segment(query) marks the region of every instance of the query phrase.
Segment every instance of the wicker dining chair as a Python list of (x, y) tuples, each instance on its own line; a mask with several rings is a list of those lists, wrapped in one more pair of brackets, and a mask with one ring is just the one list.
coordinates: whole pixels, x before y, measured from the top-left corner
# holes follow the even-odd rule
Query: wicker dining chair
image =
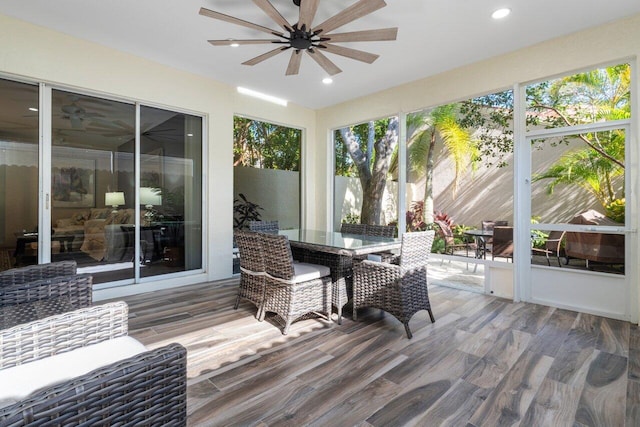
[(260, 309), (264, 296), (264, 285), (266, 272), (262, 247), (262, 241), (259, 234), (255, 232), (237, 230), (234, 235), (240, 256), (240, 282), (234, 307), (237, 311), (241, 298), (244, 298), (254, 304), (259, 309), (255, 317), (260, 318)]
[(351, 234), (362, 235), (366, 234), (366, 225), (364, 224), (342, 223), (340, 233)]
[(357, 320), (357, 308), (372, 307), (381, 309), (391, 314), (403, 323), (408, 339), (412, 338), (409, 322), (412, 316), (420, 310), (427, 310), (432, 322), (435, 322), (428, 295), (427, 265), (434, 238), (434, 230), (421, 232), (405, 233), (402, 237), (402, 244), (399, 265), (369, 261), (364, 261), (354, 266), (353, 320)]
[(331, 318), (331, 296), (332, 282), (330, 276), (330, 269), (325, 266), (298, 262), (294, 263), (288, 238), (284, 236), (260, 233), (265, 259), (265, 292), (259, 320), (263, 321), (267, 312), (272, 312), (277, 314), (283, 325), (282, 334), (286, 336), (292, 322), (311, 313), (323, 313), (330, 322)]
[(275, 221), (249, 221), (249, 230), (251, 231), (269, 233), (278, 233), (279, 229), (279, 223), (276, 219)]
[(373, 225), (367, 224), (365, 228), (365, 234), (369, 236), (382, 237), (395, 237), (396, 227), (392, 225)]

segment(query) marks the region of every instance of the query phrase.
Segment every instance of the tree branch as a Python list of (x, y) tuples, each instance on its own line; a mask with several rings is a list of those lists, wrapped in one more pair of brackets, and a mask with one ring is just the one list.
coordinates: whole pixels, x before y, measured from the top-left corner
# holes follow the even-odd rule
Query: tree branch
[[(586, 144), (601, 155), (619, 166), (624, 169), (625, 167), (624, 163), (623, 163), (610, 155), (600, 148), (595, 145), (590, 141), (584, 135), (580, 134), (577, 136)], [(546, 109), (554, 112), (564, 121), (567, 126), (571, 126), (573, 125), (564, 114), (561, 113), (557, 108), (545, 105), (540, 104), (536, 104), (531, 107), (534, 108)]]

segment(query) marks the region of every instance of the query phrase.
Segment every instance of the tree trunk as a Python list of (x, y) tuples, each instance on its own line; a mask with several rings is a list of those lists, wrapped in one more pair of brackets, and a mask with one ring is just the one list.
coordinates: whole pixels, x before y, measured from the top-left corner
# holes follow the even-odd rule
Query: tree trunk
[(380, 140), (374, 143), (375, 160), (371, 170), (369, 166), (367, 162), (367, 156), (361, 149), (354, 134), (348, 127), (340, 130), (342, 138), (346, 145), (350, 155), (358, 169), (360, 181), (363, 193), (363, 201), (360, 218), (361, 223), (366, 224), (380, 224), (382, 220), (382, 204), (386, 181), (393, 149), (397, 141), (398, 129), (398, 119), (394, 117), (390, 119), (386, 133)]
[(436, 135), (435, 131), (432, 131), (427, 155), (426, 164), (425, 184), (424, 197), (424, 208), (423, 210), (424, 220), (426, 224), (432, 224), (434, 221), (434, 211), (433, 188), (434, 151), (436, 140)]

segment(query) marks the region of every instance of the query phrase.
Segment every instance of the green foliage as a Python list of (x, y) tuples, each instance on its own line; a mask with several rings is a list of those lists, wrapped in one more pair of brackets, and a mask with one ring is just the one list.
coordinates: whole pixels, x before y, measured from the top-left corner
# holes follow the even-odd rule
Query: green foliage
[(238, 199), (234, 199), (234, 229), (247, 229), (250, 221), (257, 221), (261, 220), (261, 214), (259, 211), (264, 209), (257, 204), (248, 201), (244, 194), (240, 193)]
[(431, 251), (432, 253), (436, 253), (441, 254), (445, 252), (445, 242), (444, 240), (441, 236), (437, 235), (434, 238), (434, 239)]
[(625, 223), (625, 198), (620, 199), (615, 199), (605, 207), (606, 216), (615, 221), (621, 223)]
[(343, 223), (354, 224), (360, 224), (360, 216), (356, 214), (348, 213), (342, 220)]
[(234, 166), (240, 166), (282, 170), (300, 171), (301, 130), (236, 116), (234, 120)]
[[(531, 230), (531, 239), (533, 248), (543, 249), (545, 245), (547, 239), (549, 234), (541, 230)], [(540, 216), (531, 216), (531, 224), (538, 224), (540, 220)]]

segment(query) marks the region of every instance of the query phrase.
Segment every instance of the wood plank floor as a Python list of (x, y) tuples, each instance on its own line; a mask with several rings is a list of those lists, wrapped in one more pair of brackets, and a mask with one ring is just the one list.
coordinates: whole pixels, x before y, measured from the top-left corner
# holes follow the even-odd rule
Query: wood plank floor
[(640, 426), (640, 330), (628, 323), (570, 311), (510, 301), (446, 287), (431, 286), (430, 296), (437, 323), (431, 324), (425, 311), (416, 314), (410, 323), (415, 337), (408, 341), (402, 325), (393, 317), (372, 309), (363, 311), (356, 323), (345, 317), (342, 326), (316, 318), (293, 323), (288, 336), (283, 336), (272, 321), (258, 322), (254, 317), (257, 309), (245, 301), (234, 311), (237, 280), (230, 280), (125, 298), (130, 307), (130, 333), (151, 348), (178, 341), (188, 349), (188, 423), (192, 426), (244, 425), (251, 426), (517, 426)]

